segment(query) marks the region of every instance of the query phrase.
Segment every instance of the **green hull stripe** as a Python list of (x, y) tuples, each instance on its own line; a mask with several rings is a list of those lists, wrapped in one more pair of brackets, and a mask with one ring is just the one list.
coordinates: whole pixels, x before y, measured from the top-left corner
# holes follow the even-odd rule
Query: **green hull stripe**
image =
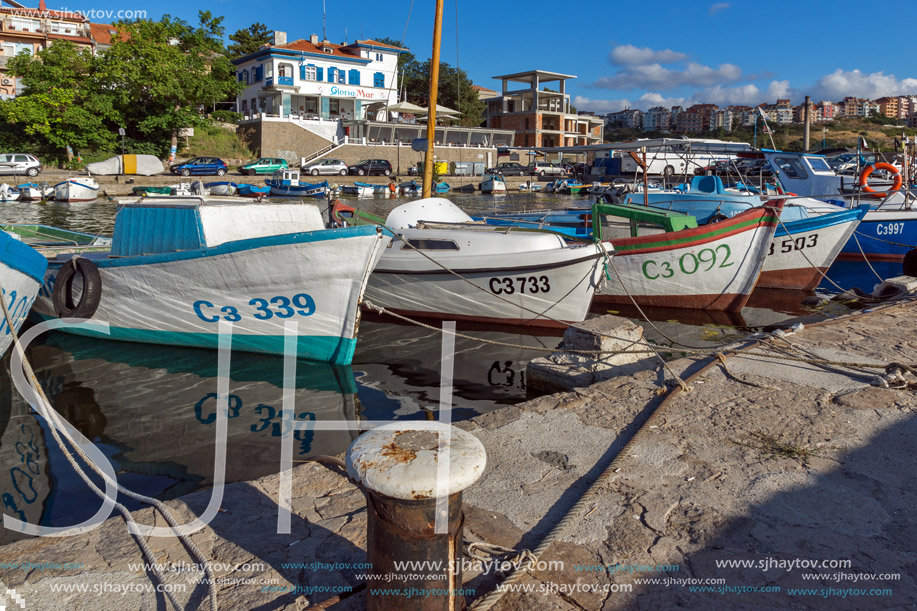
[[(619, 241), (611, 240), (616, 251), (643, 250), (671, 246), (685, 246), (695, 241), (706, 240), (712, 237), (718, 237), (725, 234), (740, 233), (747, 228), (759, 225), (766, 226), (775, 225), (776, 221), (765, 216), (755, 218), (732, 225), (722, 227), (708, 233), (698, 234), (695, 229), (686, 230), (692, 232), (691, 236), (673, 239), (662, 239), (655, 241), (642, 242), (638, 244), (629, 244), (625, 243), (620, 245), (616, 242), (626, 242), (628, 238)], [(659, 234), (663, 237), (669, 234)]]

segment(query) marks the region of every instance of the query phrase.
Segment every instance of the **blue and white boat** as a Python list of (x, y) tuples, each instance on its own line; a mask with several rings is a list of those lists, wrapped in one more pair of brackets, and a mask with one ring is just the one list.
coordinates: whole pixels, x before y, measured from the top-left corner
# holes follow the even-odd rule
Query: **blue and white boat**
[(823, 157), (811, 154), (764, 150), (763, 153), (773, 167), (785, 189), (800, 196), (820, 199), (839, 206), (850, 208), (865, 204), (871, 206), (860, 225), (842, 249), (839, 259), (861, 259), (865, 256), (868, 260), (889, 261), (901, 261), (906, 253), (917, 245), (917, 195), (911, 190), (901, 189), (868, 193), (856, 188), (871, 171), (869, 166), (865, 167), (860, 177), (836, 175)]
[(504, 177), (498, 173), (494, 172), (492, 173), (487, 173), (482, 177), (481, 186), (481, 192), (494, 194), (499, 193), (505, 193), (507, 189)]
[(236, 190), (237, 194), (243, 197), (256, 197), (268, 195), (271, 191), (271, 187), (267, 186), (262, 186), (243, 183), (244, 184), (238, 184)]
[(82, 177), (78, 178), (71, 178), (54, 186), (54, 199), (58, 201), (67, 202), (76, 202), (93, 201), (97, 199), (100, 188), (99, 184), (90, 177)]
[(321, 197), (325, 196), (328, 190), (329, 186), (327, 181), (313, 184), (300, 184), (300, 175), (299, 170), (285, 169), (277, 171), (273, 174), (272, 178), (265, 179), (265, 183), (270, 187), (270, 193), (274, 195), (286, 196), (309, 197)]
[[(6, 304), (13, 330), (18, 331), (36, 299), (48, 266), (45, 257), (13, 235), (4, 231), (0, 231), (0, 296)], [(4, 354), (12, 342), (11, 327), (0, 311), (0, 357)]]
[(10, 202), (19, 200), (21, 196), (21, 192), (16, 188), (11, 187), (6, 183), (2, 183), (0, 186), (0, 202)]
[[(45, 282), (47, 289), (39, 298), (33, 311), (43, 318), (84, 318), (107, 325), (66, 329), (77, 334), (148, 343), (217, 348), (219, 322), (232, 322), (232, 348), (239, 351), (284, 354), (285, 332), (294, 335), (298, 357), (349, 365), (354, 351), (359, 318), (358, 309), (370, 274), (389, 240), (372, 226), (326, 229), (318, 207), (296, 203), (252, 203), (244, 201), (170, 197), (148, 198), (122, 206), (117, 214), (111, 248), (106, 252), (81, 252), (79, 247), (51, 258)], [(74, 294), (75, 277), (83, 284), (79, 296)]]
[(341, 187), (341, 194), (354, 195), (360, 197), (364, 197), (372, 195), (375, 193), (375, 185), (367, 183), (356, 182), (351, 185), (345, 185)]
[(54, 188), (46, 183), (40, 183), (30, 182), (17, 185), (16, 189), (20, 191), (21, 195), (20, 199), (24, 201), (36, 201), (49, 198), (53, 198), (54, 194)]

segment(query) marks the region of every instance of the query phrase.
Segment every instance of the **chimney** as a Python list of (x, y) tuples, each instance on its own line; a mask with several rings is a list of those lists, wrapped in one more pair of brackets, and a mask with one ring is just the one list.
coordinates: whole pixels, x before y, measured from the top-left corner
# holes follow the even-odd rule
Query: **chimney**
[(46, 11), (46, 7), (45, 0), (40, 0), (39, 3), (39, 11), (43, 12)]
[(310, 37), (310, 43), (317, 46), (319, 41), (317, 34), (313, 33)]
[(280, 31), (273, 31), (273, 43), (275, 46), (284, 45), (287, 43), (287, 36), (286, 32)]

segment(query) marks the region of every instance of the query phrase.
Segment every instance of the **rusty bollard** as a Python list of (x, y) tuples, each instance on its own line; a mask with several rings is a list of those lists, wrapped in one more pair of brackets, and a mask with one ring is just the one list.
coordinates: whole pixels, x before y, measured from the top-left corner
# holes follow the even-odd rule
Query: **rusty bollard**
[[(368, 504), (367, 559), (372, 567), (366, 595), (367, 608), (371, 611), (412, 610), (458, 610), (465, 607), (462, 592), (462, 544), (463, 516), (461, 508), (462, 491), (476, 481), (485, 470), (486, 452), (478, 439), (466, 431), (438, 422), (411, 421), (380, 426), (360, 436), (349, 447), (346, 462), (349, 475), (364, 486)], [(440, 460), (448, 453), (448, 476), (438, 483)], [(447, 508), (440, 501), (440, 528), (436, 529), (437, 493), (447, 498)], [(440, 435), (444, 441), (444, 447), (440, 448)]]

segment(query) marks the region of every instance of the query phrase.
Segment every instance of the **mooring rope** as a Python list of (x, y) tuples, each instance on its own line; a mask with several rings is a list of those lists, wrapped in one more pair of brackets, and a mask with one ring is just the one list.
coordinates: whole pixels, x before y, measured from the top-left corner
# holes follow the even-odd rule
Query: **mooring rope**
[[(208, 579), (209, 598), (211, 611), (217, 611), (218, 607), (215, 581), (209, 565), (204, 559), (204, 555), (190, 537), (179, 532), (177, 521), (167, 507), (159, 500), (129, 490), (110, 478), (80, 447), (63, 425), (62, 418), (53, 407), (44, 392), (26, 355), (10, 316), (4, 299), (0, 298), (3, 315), (12, 337), (14, 346), (21, 359), (24, 372), (39, 401), (39, 412), (50, 424), (49, 428), (55, 441), (76, 473), (99, 498), (106, 499), (106, 495), (89, 477), (76, 460), (64, 441), (66, 439), (77, 456), (108, 484), (114, 485), (119, 492), (130, 498), (153, 506), (163, 517), (197, 563), (201, 564)], [(167, 583), (157, 567), (157, 558), (147, 542), (141, 535), (131, 533), (149, 562), (149, 569), (162, 585)], [(119, 512), (124, 520), (139, 530), (139, 526), (128, 509), (115, 499), (113, 505)], [(175, 609), (179, 610), (183, 608), (174, 598), (171, 591), (166, 587), (164, 594)], [(5, 293), (0, 286), (0, 293)], [(63, 440), (59, 433), (63, 434)]]

